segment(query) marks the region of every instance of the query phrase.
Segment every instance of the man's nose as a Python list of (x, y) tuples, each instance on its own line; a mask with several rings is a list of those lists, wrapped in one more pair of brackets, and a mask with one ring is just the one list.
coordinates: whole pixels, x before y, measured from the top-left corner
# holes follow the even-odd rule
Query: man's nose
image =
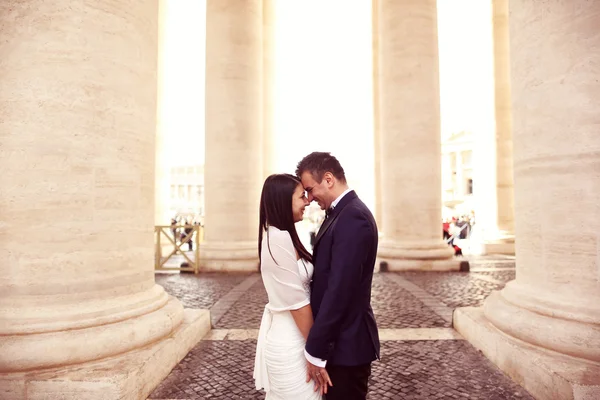
[(310, 192), (308, 195), (308, 201), (309, 203), (315, 200), (314, 199), (314, 198), (312, 194)]

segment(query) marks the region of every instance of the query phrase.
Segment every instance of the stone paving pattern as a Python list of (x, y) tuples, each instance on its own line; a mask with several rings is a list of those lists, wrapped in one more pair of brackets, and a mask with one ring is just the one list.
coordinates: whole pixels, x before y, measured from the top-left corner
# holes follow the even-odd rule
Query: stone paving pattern
[(243, 294), (228, 312), (224, 314), (215, 326), (216, 329), (259, 329), (265, 305), (269, 301), (261, 279), (259, 279), (247, 292)]
[(379, 329), (416, 328), (450, 327), (451, 325), (427, 307), (418, 299), (407, 291), (397, 287), (397, 285), (386, 278), (386, 274), (375, 274), (372, 286), (372, 306)]
[(394, 341), (382, 342), (381, 361), (373, 363), (369, 399), (467, 399), (496, 400), (533, 399), (527, 392), (508, 378), (465, 340), (443, 340), (439, 341)]
[(473, 272), (472, 275), (476, 276), (481, 274), (482, 275), (488, 276), (500, 281), (507, 282), (511, 280), (514, 280), (516, 275), (516, 271), (514, 270), (502, 270), (500, 271), (481, 271)]
[[(368, 399), (412, 399), (417, 400), (442, 399), (507, 400), (519, 399), (532, 400), (528, 393), (508, 378), (469, 344), (462, 340), (446, 340), (442, 341), (400, 341), (382, 342), (382, 360), (374, 363)], [(203, 341), (190, 352), (152, 394), (150, 399), (263, 399), (265, 395), (255, 389), (252, 377), (256, 340), (239, 341)]]
[(398, 274), (417, 285), (438, 299), (446, 305), (453, 308), (471, 306), (481, 306), (492, 291), (501, 289), (504, 286), (479, 279), (476, 277), (476, 273), (458, 272), (403, 272)]
[(255, 389), (252, 377), (256, 344), (256, 340), (245, 340), (243, 341), (201, 341), (173, 370), (170, 374), (155, 390), (149, 398), (153, 399), (263, 399), (265, 395)]
[(230, 274), (208, 273), (195, 274), (191, 273), (157, 273), (155, 276), (156, 283), (164, 287), (165, 291), (180, 300), (186, 308), (210, 309), (218, 300), (249, 276), (248, 274)]
[(515, 268), (515, 260), (499, 260), (494, 262), (487, 260), (477, 260), (469, 261), (471, 268), (478, 268), (476, 269), (485, 268), (493, 269), (504, 268)]
[[(493, 400), (532, 399), (527, 392), (514, 383), (467, 342), (463, 340), (437, 340), (433, 341), (382, 341), (382, 360), (373, 364), (369, 399), (489, 399)], [(149, 399), (264, 399), (264, 394), (255, 390), (252, 375), (256, 340), (224, 340), (220, 341), (202, 341), (190, 352), (152, 394)], [(514, 269), (471, 273), (407, 272), (397, 274), (413, 283), (451, 308), (466, 306), (479, 306), (492, 291), (501, 289), (504, 285), (492, 283), (477, 277), (486, 276), (505, 282), (514, 277)], [(381, 273), (374, 276), (372, 303), (380, 329), (449, 327), (449, 323), (444, 321), (412, 294), (401, 288), (389, 278), (391, 274)], [(157, 275), (157, 283), (163, 285), (168, 292), (183, 300), (185, 307), (208, 308), (250, 275), (198, 274)], [(215, 328), (226, 329), (258, 329), (267, 297), (260, 279), (223, 315)], [(514, 265), (514, 261), (504, 259), (495, 264), (491, 259), (478, 259), (477, 268), (506, 268)]]

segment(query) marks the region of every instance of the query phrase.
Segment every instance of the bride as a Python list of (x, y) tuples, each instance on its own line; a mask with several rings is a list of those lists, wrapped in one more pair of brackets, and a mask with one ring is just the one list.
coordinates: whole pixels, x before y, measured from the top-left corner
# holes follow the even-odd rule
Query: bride
[[(264, 184), (260, 201), (259, 253), (262, 279), (267, 293), (269, 302), (265, 307), (258, 336), (254, 370), (254, 377), (257, 390), (264, 388), (268, 400), (287, 400), (291, 399), (320, 400), (327, 391), (327, 383), (322, 386), (310, 382), (307, 378), (307, 361), (304, 354), (305, 343), (313, 323), (313, 317), (310, 302), (310, 283), (313, 272), (312, 257), (300, 241), (294, 223), (302, 220), (305, 207), (309, 204), (303, 186), (297, 177), (287, 174), (276, 174), (268, 177)], [(332, 384), (328, 376), (324, 376), (326, 382)]]

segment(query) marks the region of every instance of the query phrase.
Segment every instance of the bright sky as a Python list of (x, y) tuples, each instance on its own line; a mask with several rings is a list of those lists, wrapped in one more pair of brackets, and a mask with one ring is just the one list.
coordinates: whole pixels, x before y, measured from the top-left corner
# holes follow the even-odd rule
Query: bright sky
[(438, 33), (440, 69), (441, 128), (443, 137), (462, 130), (470, 130), (476, 134), (484, 123), (489, 123), (493, 118), (493, 104), (493, 78), (491, 1), (473, 0), (438, 0)]
[[(293, 172), (296, 162), (304, 155), (315, 150), (330, 151), (339, 158), (346, 171), (349, 181), (369, 206), (373, 206), (373, 147), (371, 23), (371, 0), (276, 0), (275, 84), (274, 125), (276, 137), (277, 167), (283, 172)], [(440, 86), (443, 137), (466, 128), (476, 131), (490, 128), (492, 75), (491, 54), (491, 2), (478, 0), (438, 0), (438, 24), (440, 55)], [(206, 0), (167, 0), (165, 4), (165, 37), (163, 103), (161, 118), (166, 133), (165, 146), (171, 165), (204, 163), (204, 80)]]
[(276, 2), (275, 30), (276, 34), (275, 119), (276, 146), (278, 158), (277, 165), (280, 170), (292, 172), (300, 158), (313, 151), (329, 151), (339, 159), (346, 172), (349, 183), (369, 206), (374, 205), (374, 168), (372, 94), (371, 1), (323, 0), (287, 0)]

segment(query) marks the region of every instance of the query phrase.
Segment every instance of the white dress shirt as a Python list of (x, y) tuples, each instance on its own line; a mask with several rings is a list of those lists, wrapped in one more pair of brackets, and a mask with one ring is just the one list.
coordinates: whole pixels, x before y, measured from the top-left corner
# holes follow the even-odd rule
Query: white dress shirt
[[(305, 356), (310, 363), (319, 367), (324, 368), (326, 365), (327, 361), (314, 357), (308, 353), (305, 348), (304, 352)], [(330, 208), (333, 209), (337, 206), (343, 197), (353, 189), (348, 188), (339, 196), (332, 202)]]

